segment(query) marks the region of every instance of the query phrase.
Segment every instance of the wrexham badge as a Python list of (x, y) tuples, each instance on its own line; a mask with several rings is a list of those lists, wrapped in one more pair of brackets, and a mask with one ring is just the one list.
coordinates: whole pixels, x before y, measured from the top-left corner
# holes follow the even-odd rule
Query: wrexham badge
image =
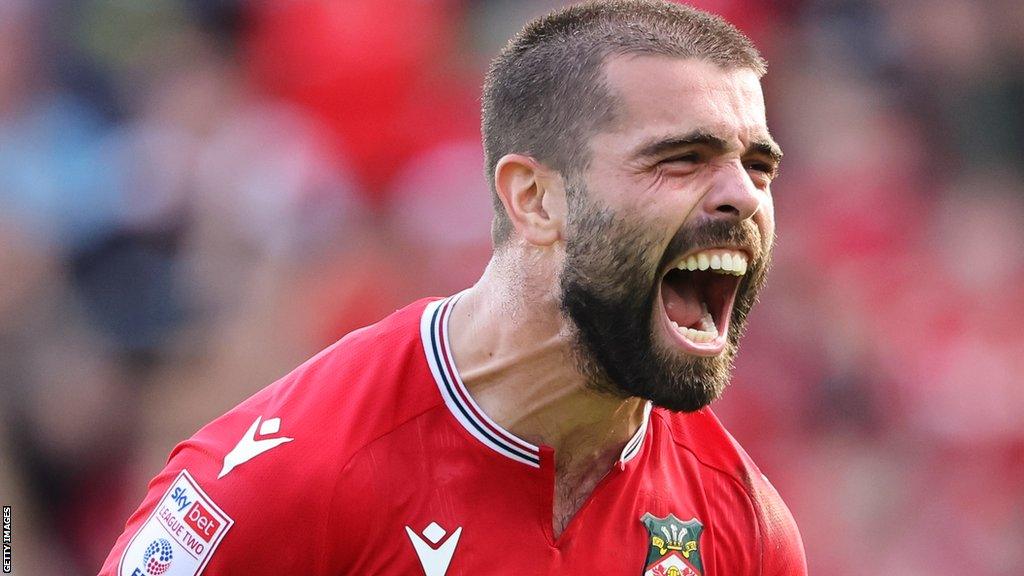
[(671, 514), (664, 518), (658, 518), (647, 512), (641, 519), (648, 531), (649, 545), (643, 576), (703, 576), (704, 572), (700, 552), (699, 544), (703, 526), (696, 518), (683, 522)]

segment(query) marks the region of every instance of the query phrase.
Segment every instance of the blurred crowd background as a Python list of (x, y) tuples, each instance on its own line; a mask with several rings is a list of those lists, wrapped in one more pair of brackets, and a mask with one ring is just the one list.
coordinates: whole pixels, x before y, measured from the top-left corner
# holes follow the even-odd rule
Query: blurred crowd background
[[(488, 257), (490, 208), (479, 138), (479, 91), (487, 62), (522, 24), (558, 4), (549, 0), (296, 0), (283, 2), (228, 0), (0, 0), (0, 500), (13, 506), (16, 574), (94, 574), (174, 444), (338, 337), (422, 296), (451, 294), (475, 281)], [(955, 0), (699, 0), (695, 5), (724, 15), (752, 36), (771, 62), (765, 85), (771, 130), (787, 151), (774, 191), (779, 231), (774, 274), (752, 319), (733, 384), (716, 410), (785, 497), (802, 529), (812, 575), (819, 576), (960, 574), (1014, 576), (1024, 574), (1024, 182), (1024, 2)]]

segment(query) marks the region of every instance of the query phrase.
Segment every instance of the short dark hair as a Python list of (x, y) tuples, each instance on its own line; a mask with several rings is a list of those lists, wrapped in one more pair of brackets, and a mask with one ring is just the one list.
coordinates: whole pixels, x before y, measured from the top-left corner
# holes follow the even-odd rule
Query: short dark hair
[(766, 63), (748, 38), (724, 19), (688, 6), (657, 0), (604, 0), (574, 5), (530, 22), (510, 40), (490, 66), (483, 89), (482, 126), (486, 174), (491, 190), (495, 213), (491, 237), (496, 248), (511, 236), (512, 227), (494, 187), (494, 169), (500, 157), (511, 152), (529, 155), (569, 177), (584, 171), (590, 158), (584, 141), (614, 118), (615, 101), (604, 83), (603, 64), (612, 55), (643, 54), (702, 59), (728, 69), (747, 68), (762, 76), (766, 71)]

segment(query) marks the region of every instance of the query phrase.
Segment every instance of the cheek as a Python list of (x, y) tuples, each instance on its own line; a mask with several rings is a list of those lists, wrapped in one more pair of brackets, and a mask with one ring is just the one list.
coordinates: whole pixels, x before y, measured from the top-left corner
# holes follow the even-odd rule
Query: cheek
[(694, 223), (701, 206), (701, 201), (714, 186), (712, 178), (690, 176), (689, 181), (684, 184), (677, 182), (665, 187), (656, 194), (647, 198), (641, 209), (645, 211), (645, 217), (649, 223), (648, 234), (663, 244), (668, 242), (676, 235), (680, 228)]
[(774, 207), (771, 195), (767, 194), (763, 200), (759, 211), (758, 224), (763, 237), (767, 240), (766, 244), (770, 245), (774, 238), (775, 224)]

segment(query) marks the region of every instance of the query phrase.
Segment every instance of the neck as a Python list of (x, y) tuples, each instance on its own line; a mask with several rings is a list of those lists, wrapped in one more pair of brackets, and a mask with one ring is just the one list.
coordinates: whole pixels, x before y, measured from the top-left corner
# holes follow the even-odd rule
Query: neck
[(507, 276), (518, 278), (516, 285), (502, 280), (500, 266), (492, 260), (480, 281), (463, 294), (454, 309), (449, 324), (449, 336), (454, 357), (463, 381), (478, 404), (497, 423), (514, 434), (534, 444), (554, 448), (559, 475), (565, 478), (604, 474), (618, 458), (623, 447), (641, 425), (646, 402), (637, 398), (625, 399), (591, 390), (577, 369), (572, 352), (571, 332), (567, 330), (557, 302), (558, 290), (532, 291), (527, 287), (546, 284), (534, 282), (523, 274), (545, 274), (543, 262), (532, 263)]

